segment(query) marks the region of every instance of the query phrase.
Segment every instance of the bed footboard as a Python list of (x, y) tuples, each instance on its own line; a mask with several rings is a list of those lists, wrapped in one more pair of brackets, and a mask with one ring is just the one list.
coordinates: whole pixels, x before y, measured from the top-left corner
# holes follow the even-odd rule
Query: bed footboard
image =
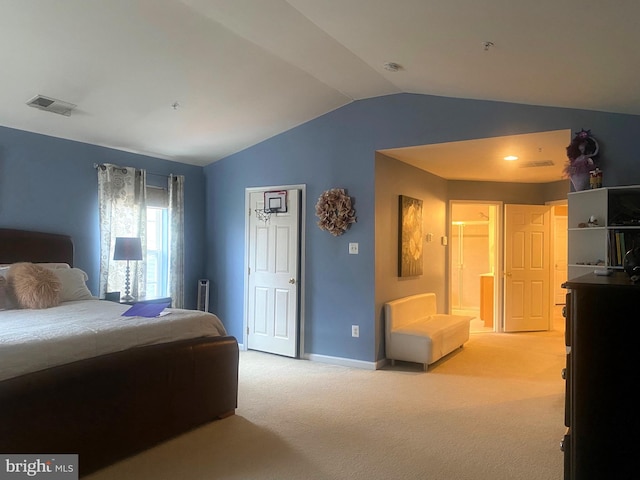
[(146, 449), (207, 422), (233, 414), (237, 405), (239, 353), (236, 339), (229, 336), (189, 340), (160, 345), (147, 346), (56, 367), (0, 382), (0, 453), (79, 453), (79, 469), (82, 476)]

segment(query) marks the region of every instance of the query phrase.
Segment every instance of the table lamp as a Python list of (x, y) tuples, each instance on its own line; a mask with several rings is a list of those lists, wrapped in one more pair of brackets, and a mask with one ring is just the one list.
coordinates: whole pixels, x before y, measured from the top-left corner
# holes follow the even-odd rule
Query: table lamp
[(131, 301), (135, 299), (130, 294), (130, 267), (129, 262), (132, 261), (142, 260), (142, 256), (141, 239), (138, 237), (116, 237), (116, 239), (113, 260), (127, 260), (126, 272), (125, 295), (122, 300), (127, 301)]

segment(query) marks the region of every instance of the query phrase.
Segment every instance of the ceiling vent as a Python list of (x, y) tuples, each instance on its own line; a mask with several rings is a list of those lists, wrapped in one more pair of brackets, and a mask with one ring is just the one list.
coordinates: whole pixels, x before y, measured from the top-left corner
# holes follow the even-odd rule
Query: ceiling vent
[(72, 111), (76, 108), (77, 105), (41, 95), (38, 95), (28, 101), (26, 105), (42, 110), (66, 116), (70, 116)]
[(534, 161), (531, 161), (523, 163), (519, 166), (522, 168), (528, 168), (545, 167), (554, 166), (554, 162), (551, 160), (538, 160)]

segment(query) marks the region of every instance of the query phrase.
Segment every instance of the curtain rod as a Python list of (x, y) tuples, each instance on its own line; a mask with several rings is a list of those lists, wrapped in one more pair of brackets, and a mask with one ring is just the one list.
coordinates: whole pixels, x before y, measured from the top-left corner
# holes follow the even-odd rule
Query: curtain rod
[[(147, 172), (147, 175), (159, 176), (161, 177), (168, 178), (173, 174), (169, 174), (169, 175), (150, 172)], [(99, 164), (95, 163), (94, 166), (95, 170), (100, 169), (104, 171), (107, 167), (103, 164)], [(125, 174), (127, 173), (127, 168), (125, 167), (113, 167), (120, 170)], [(174, 175), (174, 179), (176, 176)]]

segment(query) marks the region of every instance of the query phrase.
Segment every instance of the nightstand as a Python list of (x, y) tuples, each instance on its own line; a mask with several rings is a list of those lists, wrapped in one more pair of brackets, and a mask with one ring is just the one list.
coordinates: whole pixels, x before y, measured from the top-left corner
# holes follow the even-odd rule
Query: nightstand
[(172, 299), (171, 297), (143, 297), (145, 298), (134, 299), (129, 301), (121, 300), (120, 299), (119, 303), (127, 305), (132, 305), (141, 303), (146, 304), (169, 303), (169, 307), (171, 307)]

